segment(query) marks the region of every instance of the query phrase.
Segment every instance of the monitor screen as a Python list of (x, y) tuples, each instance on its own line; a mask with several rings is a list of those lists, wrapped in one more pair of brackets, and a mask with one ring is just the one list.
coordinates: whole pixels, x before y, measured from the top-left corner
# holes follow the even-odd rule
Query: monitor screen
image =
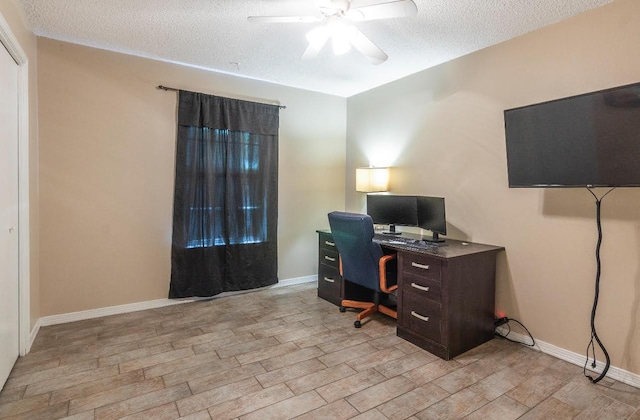
[(633, 84), (504, 111), (509, 187), (531, 187), (640, 186), (640, 83)]
[(418, 220), (418, 226), (422, 228), (430, 231), (436, 234), (446, 235), (445, 201), (444, 198), (437, 197), (417, 196)]
[(413, 226), (417, 226), (418, 220), (417, 211), (416, 196), (391, 195), (385, 194), (367, 194), (367, 213), (373, 220), (373, 224), (387, 224)]

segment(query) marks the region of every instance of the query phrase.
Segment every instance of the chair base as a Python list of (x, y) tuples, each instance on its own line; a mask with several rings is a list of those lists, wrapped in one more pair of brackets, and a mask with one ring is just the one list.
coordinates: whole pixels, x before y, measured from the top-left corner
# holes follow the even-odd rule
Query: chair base
[(362, 320), (370, 316), (375, 312), (379, 312), (388, 316), (392, 317), (393, 319), (397, 319), (397, 311), (395, 310), (380, 304), (376, 304), (372, 302), (365, 302), (349, 300), (341, 300), (340, 312), (345, 312), (344, 308), (364, 309), (360, 312), (359, 312), (354, 323), (355, 328), (360, 328)]

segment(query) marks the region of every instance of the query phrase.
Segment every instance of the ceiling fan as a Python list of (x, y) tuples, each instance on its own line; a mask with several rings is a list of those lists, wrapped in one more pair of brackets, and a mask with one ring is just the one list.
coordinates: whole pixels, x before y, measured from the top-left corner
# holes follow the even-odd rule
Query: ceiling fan
[(374, 64), (380, 64), (387, 60), (388, 56), (366, 36), (352, 24), (356, 22), (392, 18), (413, 16), (417, 14), (417, 7), (413, 0), (397, 0), (357, 7), (352, 7), (351, 0), (317, 0), (320, 15), (316, 16), (249, 16), (247, 21), (261, 23), (315, 23), (319, 22), (323, 24), (310, 30), (306, 35), (309, 45), (302, 55), (302, 59), (314, 59), (331, 38), (334, 52), (337, 56), (346, 52), (353, 47)]

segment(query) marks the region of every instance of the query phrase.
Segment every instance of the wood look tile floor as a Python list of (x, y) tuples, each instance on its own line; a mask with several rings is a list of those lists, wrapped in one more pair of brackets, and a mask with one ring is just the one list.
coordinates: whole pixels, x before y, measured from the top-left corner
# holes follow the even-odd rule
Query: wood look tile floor
[(240, 295), (41, 328), (30, 353), (18, 360), (0, 396), (0, 419), (177, 419), (410, 419), (414, 420), (462, 418), (473, 419), (640, 419), (640, 390), (606, 378), (595, 386), (583, 377), (581, 368), (520, 345), (496, 339), (447, 362), (397, 337), (393, 320), (378, 315), (358, 329), (353, 328), (354, 312), (340, 313), (336, 307), (318, 298), (313, 283), (267, 290)]

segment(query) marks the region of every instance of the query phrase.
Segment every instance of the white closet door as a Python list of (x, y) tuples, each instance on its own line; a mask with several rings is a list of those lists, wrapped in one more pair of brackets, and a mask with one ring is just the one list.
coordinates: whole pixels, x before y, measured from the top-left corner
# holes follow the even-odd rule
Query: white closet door
[(18, 223), (18, 66), (1, 43), (0, 46), (0, 388), (4, 386), (7, 378), (19, 354), (19, 277), (18, 266), (19, 262)]

